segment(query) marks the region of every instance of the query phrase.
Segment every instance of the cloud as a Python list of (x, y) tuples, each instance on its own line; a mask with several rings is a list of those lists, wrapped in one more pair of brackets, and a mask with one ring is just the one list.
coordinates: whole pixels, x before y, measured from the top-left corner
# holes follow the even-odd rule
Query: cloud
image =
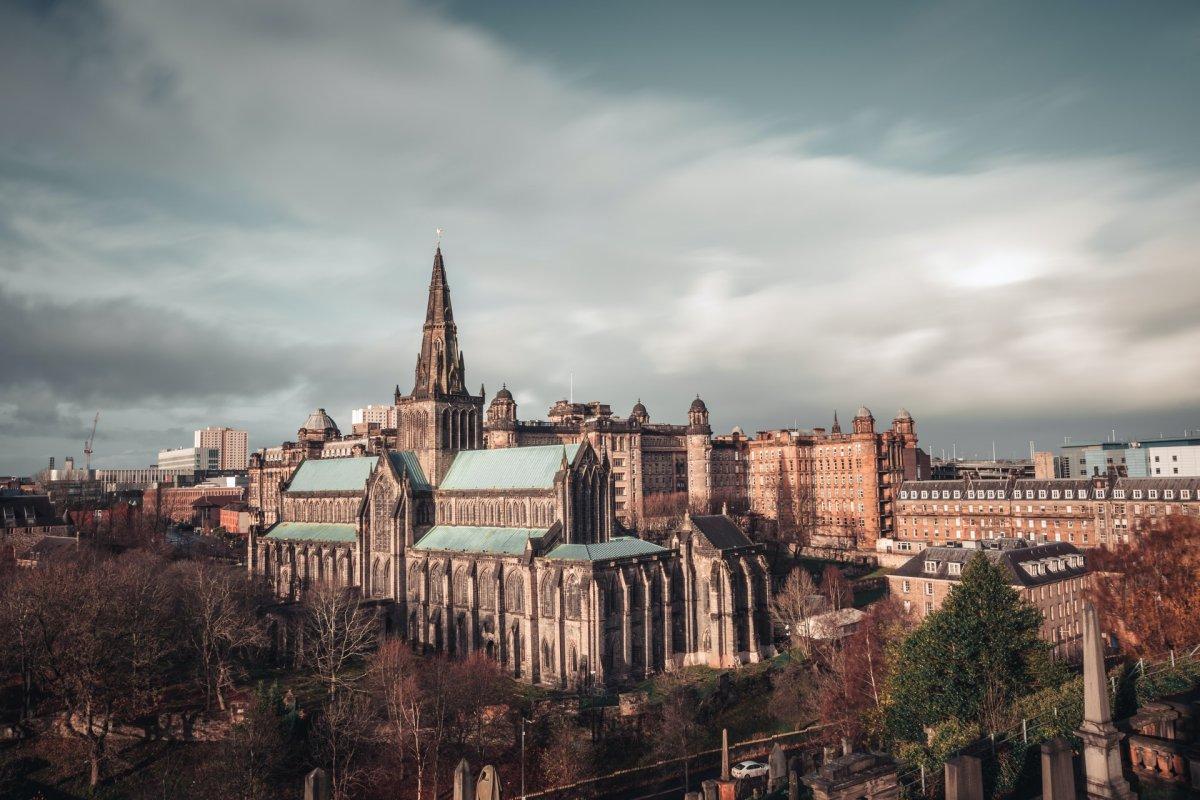
[(0, 12), (0, 89), (18, 123), (0, 132), (0, 310), (5, 328), (6, 397), (22, 414), (9, 425), (60, 426), (65, 420), (29, 418), (27, 408), (45, 391), (73, 404), (110, 403), (136, 409), (145, 430), (174, 430), (236, 418), (264, 442), (292, 431), (311, 405), (324, 405), (340, 418), (411, 380), (434, 228), (445, 227), (447, 261), (470, 380), (510, 384), (530, 417), (566, 391), (571, 372), (580, 391), (623, 409), (641, 395), (657, 419), (681, 419), (693, 392), (703, 392), (721, 425), (818, 424), (834, 405), (908, 406), (921, 419), (1029, 415), (1064, 408), (1134, 414), (1195, 405), (1200, 379), (1187, 365), (1200, 340), (1194, 272), (1200, 187), (1194, 175), (1161, 173), (1130, 156), (1051, 159), (1010, 153), (954, 173), (913, 168), (958, 138), (949, 122), (908, 117), (871, 123), (889, 133), (871, 153), (830, 155), (813, 150), (814, 131), (780, 132), (711, 102), (602, 91), (425, 6), (406, 4), (130, 3), (56, 7), (38, 16), (10, 8)]

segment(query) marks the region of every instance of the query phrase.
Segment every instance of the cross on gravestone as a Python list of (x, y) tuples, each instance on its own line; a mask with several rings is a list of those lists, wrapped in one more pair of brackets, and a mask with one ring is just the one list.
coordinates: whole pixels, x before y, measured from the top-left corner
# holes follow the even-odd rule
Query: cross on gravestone
[(486, 765), (483, 769), (475, 786), (475, 800), (500, 800), (500, 792), (498, 776), (494, 767), (490, 765)]

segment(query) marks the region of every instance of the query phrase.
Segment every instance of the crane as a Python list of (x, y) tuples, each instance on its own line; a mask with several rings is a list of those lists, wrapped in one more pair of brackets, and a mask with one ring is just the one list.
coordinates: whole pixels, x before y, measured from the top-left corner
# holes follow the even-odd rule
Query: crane
[(100, 412), (97, 411), (93, 421), (93, 425), (90, 436), (85, 442), (84, 450), (85, 458), (85, 471), (90, 472), (90, 460), (93, 453), (93, 447), (95, 434)]

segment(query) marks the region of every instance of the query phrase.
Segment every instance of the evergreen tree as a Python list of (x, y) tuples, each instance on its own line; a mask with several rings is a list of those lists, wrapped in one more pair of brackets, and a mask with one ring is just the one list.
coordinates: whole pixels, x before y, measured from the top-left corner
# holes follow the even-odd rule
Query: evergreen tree
[(1015, 698), (1053, 681), (1058, 671), (1046, 669), (1048, 645), (1037, 636), (1042, 622), (1040, 612), (1022, 599), (1002, 567), (980, 552), (965, 566), (959, 583), (952, 588), (941, 609), (930, 614), (897, 648), (894, 671), (889, 682), (888, 728), (896, 739), (923, 743), (927, 731), (950, 719), (979, 724), (985, 732), (1001, 727)]

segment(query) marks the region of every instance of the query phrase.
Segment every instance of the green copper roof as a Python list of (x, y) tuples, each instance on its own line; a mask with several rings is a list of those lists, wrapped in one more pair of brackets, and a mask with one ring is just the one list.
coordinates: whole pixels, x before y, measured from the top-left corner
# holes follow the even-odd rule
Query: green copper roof
[(615, 537), (609, 541), (592, 544), (560, 544), (548, 553), (546, 557), (552, 559), (574, 561), (597, 561), (668, 552), (666, 549), (650, 542), (633, 537)]
[(362, 491), (377, 462), (377, 456), (364, 456), (350, 458), (306, 459), (299, 467), (286, 491), (290, 493), (295, 492), (349, 491)]
[(302, 522), (279, 522), (263, 536), (272, 540), (293, 541), (311, 541), (352, 543), (356, 541), (356, 528), (355, 524)]
[(527, 540), (544, 536), (548, 529), (484, 527), (474, 526), (436, 526), (431, 529), (414, 545), (414, 549), (420, 550), (497, 554), (504, 555), (519, 555), (524, 551)]
[(569, 444), (467, 451), (459, 452), (439, 488), (445, 490), (552, 489), (555, 475), (561, 467), (564, 455), (568, 463), (573, 461), (581, 445)]
[(432, 488), (425, 476), (419, 461), (415, 453), (411, 451), (389, 451), (388, 455), (397, 472), (401, 474), (407, 473), (413, 488), (420, 490), (428, 490)]

